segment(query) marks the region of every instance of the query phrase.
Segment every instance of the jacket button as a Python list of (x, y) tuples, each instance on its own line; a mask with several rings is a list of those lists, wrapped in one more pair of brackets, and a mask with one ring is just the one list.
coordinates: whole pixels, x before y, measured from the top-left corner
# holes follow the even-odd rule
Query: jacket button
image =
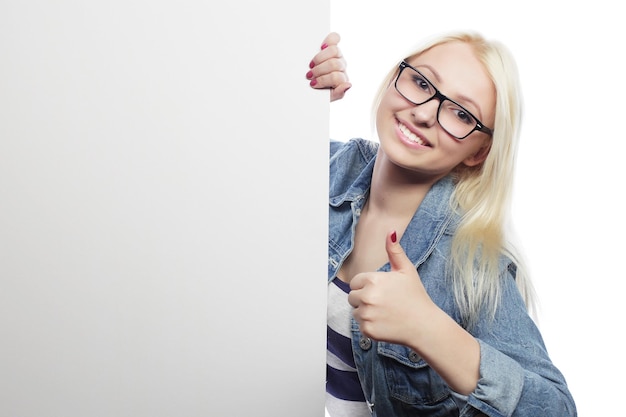
[(366, 351), (370, 349), (372, 344), (371, 339), (366, 337), (362, 337), (359, 342), (359, 347), (360, 345), (361, 349)]
[(415, 363), (419, 362), (421, 358), (416, 352), (412, 351), (409, 354), (409, 360), (414, 363)]

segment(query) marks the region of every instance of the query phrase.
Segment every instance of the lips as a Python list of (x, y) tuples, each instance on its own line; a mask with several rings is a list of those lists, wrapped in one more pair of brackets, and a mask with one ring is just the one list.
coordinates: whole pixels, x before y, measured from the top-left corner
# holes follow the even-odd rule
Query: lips
[(407, 126), (398, 121), (398, 128), (403, 135), (410, 141), (419, 145), (429, 147), (431, 146), (429, 142), (424, 138), (411, 131)]

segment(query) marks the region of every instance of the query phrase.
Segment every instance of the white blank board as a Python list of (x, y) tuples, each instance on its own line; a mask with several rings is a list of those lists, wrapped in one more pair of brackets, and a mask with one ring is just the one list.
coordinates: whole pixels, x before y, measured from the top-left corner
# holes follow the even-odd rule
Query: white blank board
[(106, 417), (323, 415), (325, 338), (328, 121), (328, 95), (310, 90), (304, 76), (308, 63), (328, 31), (329, 6), (286, 0), (224, 2), (115, 0), (35, 2), (5, 0), (0, 5), (0, 417)]

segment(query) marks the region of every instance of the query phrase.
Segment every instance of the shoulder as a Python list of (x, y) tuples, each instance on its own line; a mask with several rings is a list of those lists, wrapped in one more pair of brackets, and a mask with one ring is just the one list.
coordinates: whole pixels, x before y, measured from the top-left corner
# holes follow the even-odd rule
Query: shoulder
[(341, 157), (349, 157), (354, 156), (363, 159), (366, 163), (376, 156), (379, 145), (378, 143), (358, 138), (347, 141), (330, 140), (330, 154), (331, 160)]
[(371, 174), (378, 150), (378, 143), (373, 142), (362, 139), (352, 139), (346, 142), (341, 142), (331, 141), (330, 148), (329, 185), (329, 195), (332, 201), (331, 204), (339, 204), (346, 199), (354, 199), (362, 197), (366, 193), (369, 188), (371, 179)]

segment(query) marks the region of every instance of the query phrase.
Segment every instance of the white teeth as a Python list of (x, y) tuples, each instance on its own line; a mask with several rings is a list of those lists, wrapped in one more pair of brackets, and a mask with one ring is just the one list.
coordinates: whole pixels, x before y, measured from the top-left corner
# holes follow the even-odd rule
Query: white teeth
[(423, 146), (426, 146), (426, 143), (413, 133), (405, 126), (399, 122), (398, 126), (403, 135), (413, 142), (414, 142)]

